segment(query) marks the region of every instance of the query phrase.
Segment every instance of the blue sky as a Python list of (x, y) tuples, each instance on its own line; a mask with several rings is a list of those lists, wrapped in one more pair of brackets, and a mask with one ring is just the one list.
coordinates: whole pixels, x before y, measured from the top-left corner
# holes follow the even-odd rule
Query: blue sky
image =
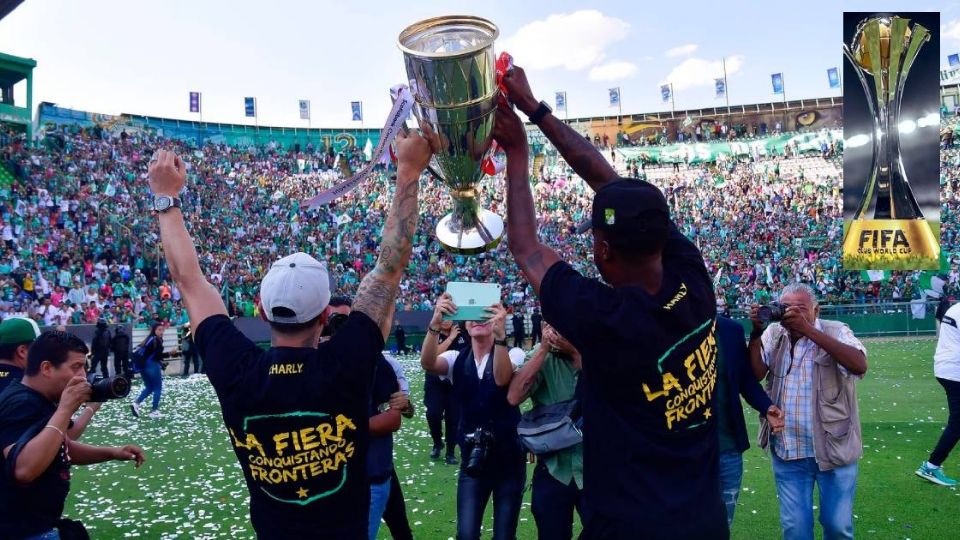
[(941, 11), (942, 35), (940, 63), (945, 66), (948, 53), (960, 52), (960, 3), (922, 0), (915, 2), (806, 1), (799, 4), (780, 2), (544, 2), (511, 0), (425, 2), (346, 1), (174, 0), (147, 2), (136, 0), (27, 0), (0, 23), (0, 52), (36, 58), (34, 101), (49, 101), (70, 107), (111, 114), (128, 113), (195, 119), (188, 111), (188, 91), (203, 92), (204, 121), (250, 123), (243, 116), (243, 96), (257, 96), (261, 125), (306, 126), (298, 116), (297, 99), (311, 99), (314, 126), (359, 126), (350, 120), (350, 100), (364, 101), (365, 127), (382, 125), (389, 107), (388, 88), (406, 79), (396, 37), (407, 24), (432, 16), (464, 13), (487, 17), (501, 28), (496, 50), (508, 50), (528, 72), (535, 93), (552, 104), (554, 91), (567, 91), (570, 117), (616, 114), (608, 105), (608, 87), (621, 87), (624, 113), (650, 112), (670, 109), (660, 101), (659, 83), (674, 82), (677, 109), (724, 105), (713, 97), (713, 78), (721, 76), (719, 59), (727, 58), (730, 104), (772, 101), (770, 73), (783, 71), (788, 99), (840, 95), (827, 87), (826, 68), (841, 65), (842, 11), (891, 10)]

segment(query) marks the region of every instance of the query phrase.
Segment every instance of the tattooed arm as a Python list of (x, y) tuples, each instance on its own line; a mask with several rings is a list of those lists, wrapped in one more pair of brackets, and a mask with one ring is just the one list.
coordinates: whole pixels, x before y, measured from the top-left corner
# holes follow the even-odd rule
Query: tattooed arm
[[(618, 180), (619, 176), (613, 168), (595, 147), (579, 133), (551, 114), (547, 114), (538, 126), (575, 172), (588, 183), (593, 190), (597, 191), (608, 183)], [(510, 101), (529, 117), (538, 109), (539, 103), (534, 97), (522, 68), (515, 67), (504, 75), (503, 81), (508, 90)]]
[(504, 148), (507, 156), (507, 164), (506, 175), (508, 187), (507, 202), (507, 236), (509, 249), (537, 296), (544, 276), (549, 268), (560, 259), (556, 252), (539, 241), (535, 211), (528, 175), (529, 151), (524, 127), (518, 116), (507, 106), (501, 103), (497, 112), (494, 136), (500, 146)]
[[(419, 177), (429, 161), (432, 142), (416, 134), (404, 135), (400, 133), (397, 138), (398, 169), (395, 195), (383, 231), (379, 256), (375, 268), (362, 279), (352, 309), (364, 313), (377, 323), (386, 340), (390, 332), (395, 300), (402, 274), (410, 259), (413, 237), (417, 226)], [(425, 135), (432, 136), (427, 129)]]

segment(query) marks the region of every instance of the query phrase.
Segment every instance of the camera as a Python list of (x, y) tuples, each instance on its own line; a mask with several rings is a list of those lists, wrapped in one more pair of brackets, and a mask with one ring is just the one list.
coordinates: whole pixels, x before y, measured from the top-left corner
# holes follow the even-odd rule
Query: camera
[(787, 306), (778, 302), (772, 302), (768, 305), (760, 306), (757, 311), (757, 316), (760, 321), (764, 323), (777, 322), (782, 320), (786, 310)]
[(466, 435), (465, 440), (466, 444), (470, 446), (469, 456), (464, 463), (464, 470), (467, 475), (474, 477), (479, 476), (483, 471), (495, 440), (494, 435), (490, 432), (478, 427), (474, 432)]
[(130, 381), (126, 378), (120, 375), (108, 377), (91, 373), (87, 379), (92, 389), (90, 401), (101, 403), (113, 399), (118, 399), (126, 397), (130, 391)]

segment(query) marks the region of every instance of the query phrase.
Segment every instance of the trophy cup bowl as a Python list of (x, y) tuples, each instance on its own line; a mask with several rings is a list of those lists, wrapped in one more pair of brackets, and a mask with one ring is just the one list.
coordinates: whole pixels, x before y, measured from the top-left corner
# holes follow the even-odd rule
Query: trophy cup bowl
[[(900, 145), (900, 110), (906, 79), (922, 45), (930, 40), (930, 32), (924, 27), (899, 16), (878, 16), (865, 19), (858, 24), (850, 45), (843, 44), (843, 53), (852, 64), (865, 93), (872, 120), (872, 164), (862, 197), (847, 231), (844, 243), (844, 266), (850, 268), (863, 267), (864, 262), (871, 269), (891, 268), (884, 263), (914, 261), (916, 268), (936, 267), (939, 263), (939, 245), (914, 196), (904, 167)], [(874, 215), (867, 216), (872, 207)]]
[(449, 252), (470, 255), (485, 252), (497, 246), (503, 237), (504, 225), (502, 217), (479, 207), (477, 185), (482, 177), (481, 163), (491, 144), (495, 114), (499, 92), (496, 82), (493, 44), (500, 32), (489, 20), (469, 16), (444, 16), (421, 21), (401, 31), (398, 42), (403, 55), (411, 92), (415, 99), (414, 114), (421, 125), (425, 123), (439, 136), (441, 149), (434, 156), (432, 165), (450, 191), (454, 209), (437, 224), (436, 235), (441, 245)]

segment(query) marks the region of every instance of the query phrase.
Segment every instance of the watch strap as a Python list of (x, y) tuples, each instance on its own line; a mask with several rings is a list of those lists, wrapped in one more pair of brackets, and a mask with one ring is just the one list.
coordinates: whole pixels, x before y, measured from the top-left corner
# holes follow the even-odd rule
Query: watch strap
[(548, 114), (552, 112), (551, 108), (543, 101), (541, 101), (537, 109), (529, 118), (532, 123), (537, 124)]
[(498, 340), (494, 339), (494, 346), (498, 345), (504, 347), (508, 347), (507, 341), (506, 339)]

